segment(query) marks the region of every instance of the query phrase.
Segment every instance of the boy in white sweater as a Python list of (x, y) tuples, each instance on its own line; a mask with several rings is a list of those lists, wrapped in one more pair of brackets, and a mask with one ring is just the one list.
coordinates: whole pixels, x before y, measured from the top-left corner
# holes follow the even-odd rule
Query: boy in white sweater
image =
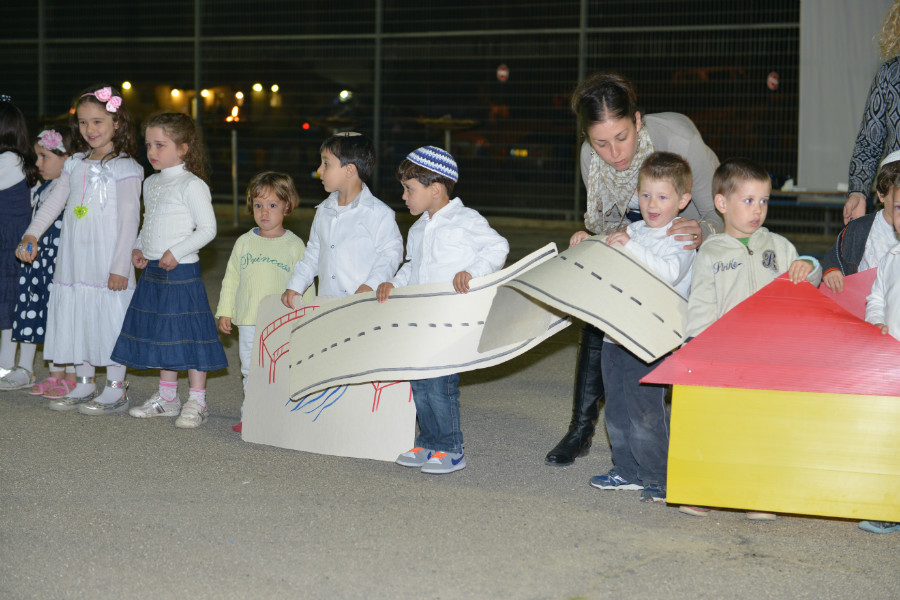
[[(376, 294), (379, 302), (387, 301), (394, 287), (429, 283), (452, 281), (456, 293), (468, 293), (470, 279), (487, 275), (502, 268), (509, 250), (508, 242), (495, 231), (477, 211), (464, 206), (459, 198), (449, 199), (458, 180), (458, 167), (452, 156), (440, 148), (425, 146), (409, 154), (399, 166), (397, 176), (404, 189), (403, 198), (412, 215), (422, 215), (409, 230), (407, 245), (407, 261), (395, 276), (379, 285)], [(424, 380), (410, 381), (419, 424), (416, 447), (400, 455), (396, 462), (402, 466), (421, 468), (422, 473), (447, 474), (466, 467), (459, 416), (458, 391), (459, 375), (453, 374)]]

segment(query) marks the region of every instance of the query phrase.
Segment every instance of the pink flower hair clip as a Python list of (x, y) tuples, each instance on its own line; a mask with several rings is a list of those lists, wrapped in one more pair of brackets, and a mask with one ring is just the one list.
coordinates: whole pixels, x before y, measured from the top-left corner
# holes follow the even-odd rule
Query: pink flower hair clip
[(63, 142), (63, 138), (60, 133), (52, 129), (48, 129), (41, 132), (38, 136), (39, 139), (38, 144), (48, 150), (55, 150), (63, 153), (67, 152)]
[(83, 95), (82, 97), (90, 95), (95, 97), (100, 101), (106, 103), (105, 107), (108, 112), (116, 113), (122, 103), (122, 98), (119, 96), (113, 95), (112, 90), (109, 86), (98, 89), (94, 92), (89, 92)]

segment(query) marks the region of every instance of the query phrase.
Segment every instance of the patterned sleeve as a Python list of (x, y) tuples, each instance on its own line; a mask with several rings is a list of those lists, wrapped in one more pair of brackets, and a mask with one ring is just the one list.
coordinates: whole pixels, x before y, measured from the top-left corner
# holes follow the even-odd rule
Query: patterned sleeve
[(881, 158), (887, 153), (900, 149), (900, 141), (897, 134), (900, 127), (900, 116), (896, 109), (900, 101), (900, 61), (895, 59), (882, 65), (872, 83), (850, 164), (849, 171), (849, 191), (868, 195), (872, 188)]

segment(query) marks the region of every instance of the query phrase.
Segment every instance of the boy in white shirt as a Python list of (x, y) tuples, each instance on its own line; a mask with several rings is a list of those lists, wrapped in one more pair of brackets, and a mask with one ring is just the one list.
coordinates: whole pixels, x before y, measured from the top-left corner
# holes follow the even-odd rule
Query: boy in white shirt
[(373, 290), (378, 284), (391, 278), (402, 260), (403, 243), (393, 210), (373, 195), (365, 183), (370, 176), (375, 164), (375, 151), (370, 138), (357, 133), (347, 132), (325, 139), (320, 148), (321, 163), (317, 170), (328, 198), (318, 205), (303, 258), (297, 262), (282, 298), (283, 305), (292, 309), (294, 299), (309, 287), (318, 275), (318, 296), (341, 297)]
[[(456, 293), (468, 293), (470, 279), (487, 275), (503, 267), (509, 248), (507, 241), (495, 231), (477, 211), (464, 206), (459, 198), (449, 199), (458, 178), (458, 165), (449, 153), (437, 147), (425, 146), (409, 154), (399, 166), (397, 176), (404, 189), (403, 198), (412, 215), (422, 215), (410, 229), (407, 244), (407, 261), (395, 276), (377, 287), (378, 302), (387, 302), (393, 287), (448, 281), (452, 281)], [(454, 374), (424, 380), (410, 381), (419, 424), (419, 434), (414, 448), (400, 455), (396, 462), (402, 466), (419, 467), (423, 473), (444, 474), (460, 470), (466, 466), (459, 418), (458, 391), (459, 375)]]
[[(600, 489), (627, 490), (642, 490), (640, 500), (648, 502), (665, 502), (669, 433), (666, 403), (666, 386), (643, 384), (639, 382), (665, 358), (647, 364), (607, 335), (601, 355), (601, 366), (606, 395), (606, 426), (612, 450), (613, 468), (606, 474), (591, 478), (591, 485)], [(638, 195), (640, 211), (643, 218), (608, 236), (606, 242), (610, 245), (620, 244), (686, 298), (690, 290), (692, 267), (695, 251), (684, 249), (684, 242), (666, 234), (678, 214), (691, 200), (692, 173), (689, 165), (681, 156), (666, 152), (654, 152), (641, 165), (638, 177)]]

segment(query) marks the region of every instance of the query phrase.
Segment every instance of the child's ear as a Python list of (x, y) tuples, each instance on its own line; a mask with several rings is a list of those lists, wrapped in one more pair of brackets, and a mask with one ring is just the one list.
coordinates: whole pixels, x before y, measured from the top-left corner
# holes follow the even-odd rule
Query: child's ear
[(347, 170), (347, 174), (348, 176), (352, 176), (357, 175), (357, 169), (356, 165), (352, 163), (348, 163), (345, 167)]
[(187, 153), (189, 149), (188, 144), (184, 143), (179, 146), (177, 151), (179, 158), (183, 159), (184, 157)]
[(682, 195), (682, 196), (678, 206), (679, 210), (683, 210), (688, 204), (692, 198), (692, 193), (686, 193)]
[(884, 205), (885, 204), (885, 196), (876, 190), (876, 192), (879, 202)]
[(714, 198), (714, 203), (715, 207), (720, 213), (725, 214), (726, 210), (726, 197), (721, 194), (716, 194)]

